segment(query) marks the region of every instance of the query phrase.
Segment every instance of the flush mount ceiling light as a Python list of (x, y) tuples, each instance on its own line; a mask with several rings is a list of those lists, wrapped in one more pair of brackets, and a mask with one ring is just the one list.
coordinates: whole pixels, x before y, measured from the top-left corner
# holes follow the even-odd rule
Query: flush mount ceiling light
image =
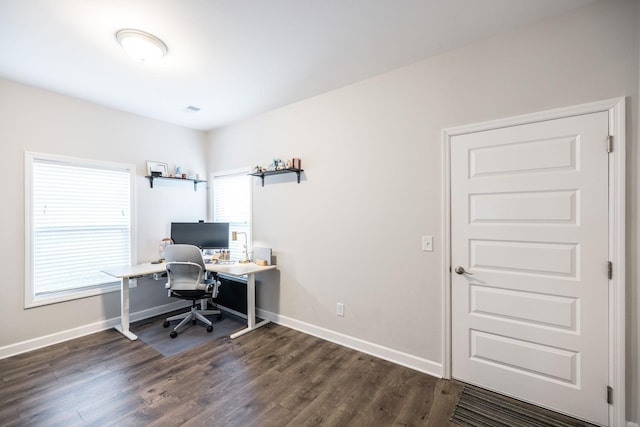
[(116, 34), (116, 38), (127, 53), (133, 58), (145, 63), (157, 61), (163, 57), (168, 51), (167, 47), (163, 41), (153, 35), (140, 30), (128, 29), (121, 29)]

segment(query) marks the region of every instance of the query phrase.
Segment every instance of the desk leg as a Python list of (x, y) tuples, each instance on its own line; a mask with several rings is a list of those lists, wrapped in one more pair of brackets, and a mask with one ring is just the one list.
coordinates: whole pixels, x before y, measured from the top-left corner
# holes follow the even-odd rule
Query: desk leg
[(125, 277), (121, 279), (121, 321), (120, 325), (116, 325), (114, 328), (121, 333), (126, 337), (131, 340), (136, 340), (137, 336), (129, 331), (129, 277)]
[(256, 324), (255, 313), (255, 274), (252, 273), (248, 275), (247, 284), (247, 328), (241, 330), (229, 336), (233, 339), (259, 328), (269, 323), (269, 320), (264, 320)]

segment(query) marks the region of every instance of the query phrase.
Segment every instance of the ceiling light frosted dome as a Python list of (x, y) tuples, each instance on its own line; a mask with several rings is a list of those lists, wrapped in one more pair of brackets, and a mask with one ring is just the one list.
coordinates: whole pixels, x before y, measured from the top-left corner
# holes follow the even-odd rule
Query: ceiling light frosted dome
[(142, 62), (153, 62), (162, 58), (167, 52), (167, 47), (163, 41), (153, 35), (140, 30), (128, 29), (122, 29), (116, 33), (116, 37), (119, 42), (127, 53), (133, 58)]

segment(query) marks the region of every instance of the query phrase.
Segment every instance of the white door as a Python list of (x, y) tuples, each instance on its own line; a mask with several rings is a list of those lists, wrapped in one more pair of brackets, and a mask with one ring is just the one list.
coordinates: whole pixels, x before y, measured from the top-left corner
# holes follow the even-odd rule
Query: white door
[(608, 112), (601, 112), (455, 136), (451, 141), (452, 376), (466, 382), (602, 425), (608, 424), (607, 384), (608, 374), (608, 157), (607, 149)]

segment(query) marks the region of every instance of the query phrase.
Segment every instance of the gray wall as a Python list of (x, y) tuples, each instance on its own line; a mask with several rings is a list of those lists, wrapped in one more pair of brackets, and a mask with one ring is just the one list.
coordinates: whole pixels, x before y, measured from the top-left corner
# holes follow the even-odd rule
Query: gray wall
[[(159, 182), (150, 189), (146, 176), (146, 160), (167, 162), (173, 170), (178, 161), (183, 169), (205, 174), (205, 137), (203, 133), (116, 111), (72, 98), (0, 79), (0, 133), (2, 141), (0, 145), (0, 169), (3, 173), (3, 181), (0, 190), (3, 224), (0, 269), (2, 273), (2, 294), (0, 300), (0, 354), (10, 354), (14, 352), (11, 346), (31, 340), (39, 340), (35, 345), (50, 343), (81, 332), (67, 332), (77, 328), (89, 332), (101, 329), (106, 321), (120, 316), (120, 292), (24, 310), (24, 224), (25, 220), (24, 197), (24, 152), (29, 151), (100, 160), (135, 164), (137, 168), (136, 188), (137, 212), (136, 236), (138, 262), (146, 262), (158, 257), (158, 246), (161, 239), (168, 235), (170, 220), (194, 220), (206, 218), (206, 189), (197, 192), (186, 182), (164, 184)], [(170, 302), (163, 285), (153, 281), (142, 281), (131, 293), (131, 312), (153, 309)], [(99, 192), (101, 183), (96, 180), (94, 189)], [(96, 247), (95, 257), (100, 258), (100, 248)]]
[[(265, 280), (259, 294), (259, 306), (286, 324), (359, 347), (375, 349), (403, 361), (412, 356), (416, 366), (437, 370), (442, 364), (442, 212), (441, 130), (445, 128), (622, 96), (627, 96), (628, 154), (628, 262), (627, 385), (628, 419), (638, 420), (637, 343), (637, 217), (639, 9), (637, 1), (611, 1), (599, 3), (510, 34), (485, 41), (279, 109), (211, 133), (209, 171), (268, 164), (274, 157), (301, 157), (305, 175), (300, 185), (286, 178), (270, 178), (262, 189), (256, 180), (253, 195), (255, 241), (272, 247), (278, 257), (279, 277)], [(434, 235), (435, 252), (421, 252), (421, 235)], [(345, 303), (345, 317), (336, 317), (336, 302)]]

